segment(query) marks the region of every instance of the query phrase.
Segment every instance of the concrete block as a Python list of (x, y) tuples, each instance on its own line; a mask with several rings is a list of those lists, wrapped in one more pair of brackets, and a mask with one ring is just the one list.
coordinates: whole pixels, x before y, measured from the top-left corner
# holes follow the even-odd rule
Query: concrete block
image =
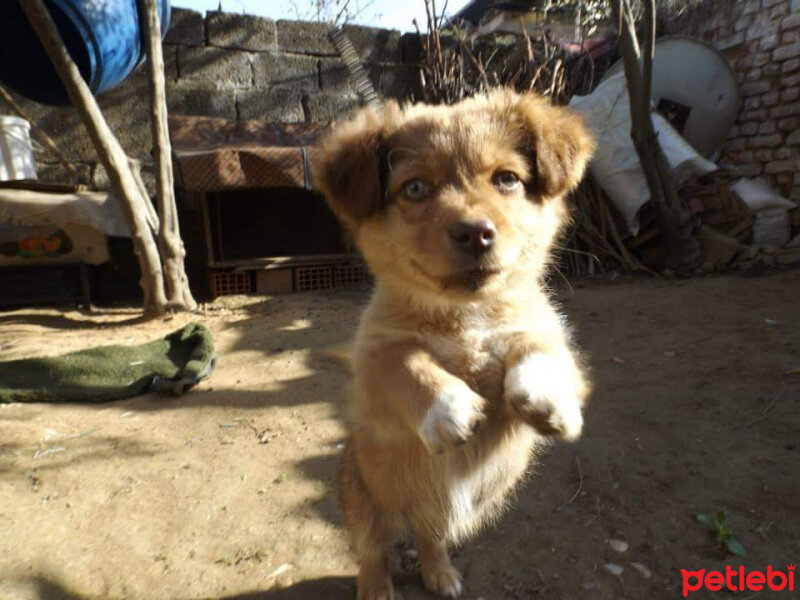
[(167, 84), (167, 103), (169, 112), (176, 115), (218, 117), (230, 119), (237, 119), (235, 88), (222, 88), (212, 83), (197, 81), (179, 81)]
[(761, 39), (759, 45), (759, 49), (763, 51), (767, 51), (772, 50), (778, 47), (781, 41), (781, 38), (779, 34), (772, 34), (766, 36)]
[(309, 98), (308, 105), (311, 121), (316, 122), (328, 122), (338, 120), (344, 120), (360, 107), (360, 102), (358, 98), (355, 94), (344, 94), (336, 92), (326, 92), (324, 91)]
[(783, 76), (781, 82), (784, 87), (791, 87), (795, 86), (800, 85), (800, 73), (796, 73), (788, 76)]
[(246, 87), (252, 84), (251, 54), (238, 51), (230, 51), (218, 48), (210, 48), (178, 47), (178, 54), (179, 79), (214, 82), (220, 85), (225, 85), (237, 87)]
[(762, 67), (766, 65), (770, 62), (770, 54), (767, 52), (757, 52), (755, 53), (751, 53), (744, 56), (737, 61), (736, 66), (737, 70), (744, 70), (758, 67)]
[[(38, 162), (36, 166), (38, 179), (45, 182), (62, 183), (77, 183), (75, 176), (70, 172), (59, 162)], [(69, 163), (79, 172), (85, 182), (91, 181), (91, 173), (93, 165), (90, 163), (76, 162)]]
[(778, 62), (783, 61), (800, 56), (800, 42), (786, 46), (782, 46), (774, 50), (772, 56), (773, 60)]
[(777, 133), (770, 135), (752, 137), (748, 140), (747, 147), (750, 148), (777, 148), (782, 142), (782, 135)]
[(759, 135), (767, 135), (776, 133), (777, 129), (776, 122), (771, 120), (763, 123), (759, 126), (759, 132), (758, 130)]
[(791, 118), (782, 119), (777, 122), (777, 127), (779, 131), (793, 131), (800, 128), (800, 117), (789, 117)]
[(193, 46), (201, 46), (205, 45), (205, 31), (203, 17), (201, 13), (195, 11), (173, 7), (171, 15), (170, 26), (164, 40), (164, 44), (186, 45)]
[(796, 30), (787, 31), (781, 34), (781, 39), (779, 45), (788, 45), (800, 42), (800, 29), (794, 29)]
[(756, 13), (760, 11), (761, 7), (761, 0), (748, 0), (745, 4), (742, 10), (742, 15), (751, 15)]
[(748, 16), (743, 16), (735, 21), (733, 25), (735, 32), (743, 31), (749, 27), (752, 22), (752, 18)]
[(758, 81), (754, 82), (749, 82), (740, 86), (740, 93), (742, 97), (747, 98), (763, 94), (771, 91), (771, 84), (767, 81)]
[[(800, 145), (800, 130), (796, 130), (788, 136), (786, 140), (786, 144), (790, 146)], [(798, 170), (800, 170), (800, 166), (798, 166)]]
[(791, 59), (784, 62), (781, 66), (781, 73), (785, 74), (800, 70), (800, 58), (794, 58), (796, 59)]
[[(102, 95), (98, 99), (102, 111), (122, 146), (129, 155), (135, 158), (140, 158), (151, 155), (152, 143), (150, 127), (150, 118), (148, 82), (147, 74), (145, 68), (140, 68), (120, 86)], [(96, 160), (94, 149), (89, 142), (91, 160)], [(67, 154), (71, 159), (73, 154)]]
[(758, 40), (766, 36), (777, 34), (778, 30), (778, 24), (769, 20), (760, 20), (755, 22), (745, 30), (745, 39), (748, 41)]
[[(97, 99), (103, 114), (125, 150), (128, 154), (136, 157), (148, 154), (152, 147), (149, 122), (150, 116), (147, 86), (147, 77), (144, 69), (138, 69), (121, 85), (101, 95)], [(71, 106), (46, 106), (14, 95), (16, 99), (32, 119), (50, 135), (68, 159), (75, 162), (97, 162), (97, 154), (76, 110)]]
[(770, 92), (761, 96), (763, 106), (770, 107), (778, 105), (780, 101), (778, 92)]
[(791, 102), (800, 99), (800, 87), (794, 87), (786, 89), (781, 92), (781, 101), (785, 103)]
[(750, 121), (760, 121), (766, 119), (768, 115), (767, 109), (761, 107), (761, 109), (749, 111), (745, 111), (741, 112), (737, 120), (742, 123)]
[(331, 92), (338, 90), (344, 93), (355, 94), (355, 86), (350, 76), (350, 73), (342, 60), (337, 58), (321, 58), (319, 61), (319, 69), (320, 85), (321, 89)]
[(254, 16), (214, 11), (208, 11), (206, 18), (206, 24), (209, 45), (222, 48), (260, 52), (275, 50), (277, 46), (277, 31), (276, 24), (273, 20)]
[(329, 29), (326, 24), (291, 20), (279, 20), (276, 25), (278, 46), (281, 51), (302, 54), (307, 54), (319, 56), (339, 56), (328, 36)]
[(800, 102), (796, 102), (774, 107), (770, 113), (771, 118), (778, 119), (782, 119), (788, 117), (800, 116)]
[[(148, 194), (152, 197), (156, 195), (156, 189), (155, 168), (152, 157), (147, 156), (145, 160), (140, 161), (140, 174), (144, 183)], [(107, 173), (103, 165), (99, 162), (94, 165), (91, 178), (92, 183), (98, 190), (110, 190), (110, 181)]]
[(238, 91), (236, 96), (238, 109), (239, 119), (244, 120), (260, 120), (274, 122), (302, 122), (306, 120), (303, 104), (304, 95), (301, 91), (289, 88), (272, 87), (263, 89), (257, 88)]
[(741, 45), (745, 42), (745, 37), (744, 32), (739, 32), (734, 34), (712, 42), (715, 48), (719, 51), (725, 51)]
[(735, 170), (739, 176), (744, 177), (754, 177), (761, 174), (763, 171), (763, 166), (759, 163), (750, 163), (736, 166)]
[(401, 36), (399, 31), (352, 25), (346, 25), (342, 28), (351, 41), (359, 56), (363, 62), (402, 62), (401, 41)]
[(726, 152), (736, 152), (744, 150), (746, 146), (746, 142), (745, 138), (737, 138), (739, 139), (728, 140), (725, 144), (725, 148)]
[(750, 82), (757, 81), (761, 79), (763, 75), (763, 70), (760, 68), (755, 68), (748, 71), (746, 77), (746, 81)]
[(788, 173), (795, 173), (800, 167), (800, 160), (794, 160), (776, 161), (770, 162), (765, 165), (765, 173), (769, 174)]
[[(178, 49), (174, 46), (163, 46), (163, 54), (166, 80), (176, 80), (178, 76), (177, 53)], [(143, 71), (146, 67), (144, 64), (138, 68)]]
[(771, 161), (775, 158), (774, 151), (769, 149), (764, 150), (759, 150), (754, 152), (754, 157), (756, 161), (764, 163)]
[(781, 31), (787, 31), (796, 29), (800, 29), (800, 14), (793, 14), (788, 16), (781, 21), (780, 26)]
[(257, 87), (265, 87), (276, 85), (281, 87), (313, 92), (319, 89), (318, 59), (304, 56), (274, 52), (256, 54), (253, 60), (254, 82)]
[(770, 10), (769, 14), (769, 18), (774, 21), (778, 20), (789, 15), (790, 13), (790, 8), (789, 4), (785, 3), (774, 7)]

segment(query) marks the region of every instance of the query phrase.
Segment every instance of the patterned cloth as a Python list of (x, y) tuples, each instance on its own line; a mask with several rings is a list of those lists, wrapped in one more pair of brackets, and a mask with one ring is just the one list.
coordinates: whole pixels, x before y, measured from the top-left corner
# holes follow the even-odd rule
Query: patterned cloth
[(255, 121), (231, 121), (218, 118), (171, 116), (169, 122), (176, 168), (176, 179), (184, 190), (205, 193), (229, 190), (274, 187), (292, 187), (311, 188), (309, 165), (316, 149), (314, 145), (329, 128), (329, 124), (309, 123), (284, 124)]

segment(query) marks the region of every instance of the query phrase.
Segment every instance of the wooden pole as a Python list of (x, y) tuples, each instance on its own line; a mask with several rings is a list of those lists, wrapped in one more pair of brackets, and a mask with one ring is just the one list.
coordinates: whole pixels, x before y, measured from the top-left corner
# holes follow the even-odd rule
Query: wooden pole
[(141, 271), (140, 284), (144, 293), (144, 313), (149, 316), (164, 314), (167, 309), (167, 300), (165, 295), (162, 268), (157, 246), (147, 224), (144, 203), (150, 201), (141, 195), (129, 165), (127, 156), (108, 125), (97, 102), (64, 44), (56, 26), (42, 0), (18, 0), (21, 6), (52, 62), (73, 104), (78, 111), (102, 163), (108, 174), (113, 193), (120, 201), (130, 229), (135, 251), (138, 258)]
[(171, 142), (169, 137), (163, 52), (161, 33), (157, 4), (155, 0), (137, 0), (140, 28), (143, 30), (146, 50), (151, 112), (151, 125), (156, 166), (156, 176), (158, 211), (160, 218), (158, 237), (169, 303), (171, 307), (193, 310), (197, 305), (191, 293), (184, 266), (185, 248), (181, 238), (175, 197)]

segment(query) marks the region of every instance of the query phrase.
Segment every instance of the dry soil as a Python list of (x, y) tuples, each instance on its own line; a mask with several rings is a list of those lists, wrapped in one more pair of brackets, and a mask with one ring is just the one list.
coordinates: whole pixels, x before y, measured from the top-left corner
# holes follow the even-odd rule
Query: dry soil
[[(150, 396), (95, 406), (24, 404), (0, 405), (0, 599), (353, 599), (355, 568), (337, 510), (335, 470), (345, 430), (343, 402), (348, 374), (338, 355), (353, 333), (367, 291), (263, 298), (224, 298), (195, 314), (141, 324), (132, 309), (91, 312), (32, 309), (0, 314), (0, 358), (9, 359), (62, 352), (107, 343), (140, 343), (164, 334), (193, 319), (206, 324), (214, 333), (221, 360), (212, 378), (181, 399)], [(574, 445), (557, 445), (544, 457), (502, 521), (456, 552), (455, 562), (466, 576), (466, 600), (623, 598), (655, 600), (681, 597), (681, 569), (722, 568), (727, 564), (759, 569), (800, 563), (800, 381), (790, 373), (800, 367), (800, 270), (755, 277), (733, 276), (688, 280), (581, 281), (556, 292), (592, 369), (595, 390), (583, 439)], [(694, 515), (724, 509), (735, 535), (748, 551), (744, 558), (723, 555)], [(412, 547), (396, 549), (397, 580), (406, 600), (426, 598), (414, 565)], [(697, 592), (695, 598), (719, 598), (720, 594)], [(606, 566), (622, 568), (616, 576)]]

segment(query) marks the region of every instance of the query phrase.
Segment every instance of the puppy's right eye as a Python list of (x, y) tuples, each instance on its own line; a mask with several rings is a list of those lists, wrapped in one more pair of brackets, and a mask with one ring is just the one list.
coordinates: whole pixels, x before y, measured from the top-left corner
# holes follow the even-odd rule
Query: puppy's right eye
[(414, 180), (411, 180), (405, 183), (402, 189), (402, 194), (408, 199), (414, 201), (422, 201), (430, 194), (430, 185), (423, 181), (418, 179)]
[(520, 185), (522, 183), (519, 177), (514, 173), (510, 171), (502, 171), (493, 176), (493, 183), (501, 192), (511, 192), (517, 189)]

